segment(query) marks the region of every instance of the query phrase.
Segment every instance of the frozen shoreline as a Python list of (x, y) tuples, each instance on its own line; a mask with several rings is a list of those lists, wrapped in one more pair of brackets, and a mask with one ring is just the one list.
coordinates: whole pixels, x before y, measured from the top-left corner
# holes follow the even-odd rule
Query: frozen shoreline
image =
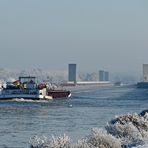
[(36, 136), (32, 138), (31, 137), (30, 143), (32, 148), (83, 148), (98, 148), (96, 147), (105, 148), (124, 148), (122, 147), (131, 148), (145, 148), (148, 146), (146, 142), (148, 141), (148, 110), (147, 110), (145, 111), (144, 111), (139, 114), (135, 113), (133, 114), (129, 114), (117, 117), (114, 119), (108, 122), (107, 126), (105, 126), (105, 129), (96, 128), (92, 129), (92, 133), (87, 136), (86, 137), (79, 140), (76, 144), (72, 144), (70, 139), (71, 138), (66, 135), (62, 137), (56, 137), (49, 138), (45, 137), (41, 138)]

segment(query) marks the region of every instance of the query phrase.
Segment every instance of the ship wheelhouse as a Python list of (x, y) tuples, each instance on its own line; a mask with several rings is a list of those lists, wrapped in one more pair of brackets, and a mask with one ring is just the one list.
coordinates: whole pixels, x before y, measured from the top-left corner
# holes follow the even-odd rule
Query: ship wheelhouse
[(36, 77), (32, 77), (28, 76), (30, 77), (19, 77), (19, 81), (23, 86), (24, 89), (36, 89), (37, 87), (36, 81)]

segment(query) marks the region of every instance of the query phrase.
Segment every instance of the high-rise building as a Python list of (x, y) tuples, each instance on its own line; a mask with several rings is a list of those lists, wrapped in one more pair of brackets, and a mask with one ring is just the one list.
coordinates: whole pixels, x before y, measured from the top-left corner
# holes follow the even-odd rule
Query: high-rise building
[(100, 70), (99, 73), (99, 81), (109, 81), (109, 72), (102, 70)]
[(105, 71), (101, 70), (99, 72), (99, 81), (104, 81), (104, 72)]
[(143, 80), (144, 82), (148, 82), (148, 64), (143, 64)]
[(105, 81), (109, 81), (109, 72), (105, 71), (104, 73)]
[(72, 82), (76, 82), (76, 64), (69, 64), (68, 73), (68, 81)]
[(143, 64), (143, 81), (142, 82), (138, 82), (137, 85), (138, 88), (148, 88), (148, 64)]

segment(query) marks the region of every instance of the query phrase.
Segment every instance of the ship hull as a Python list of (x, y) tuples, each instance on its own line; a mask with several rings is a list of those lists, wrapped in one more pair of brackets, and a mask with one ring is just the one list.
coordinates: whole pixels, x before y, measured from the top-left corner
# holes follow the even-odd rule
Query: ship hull
[(30, 95), (24, 94), (26, 95), (20, 94), (14, 94), (16, 95), (11, 94), (9, 95), (0, 95), (0, 100), (4, 100), (17, 99), (15, 98), (19, 99), (23, 99), (21, 98), (25, 99), (29, 100), (27, 99), (34, 100), (39, 100), (44, 99), (44, 97), (40, 95)]
[(52, 96), (53, 99), (58, 99), (65, 98), (69, 98), (71, 95), (70, 91), (60, 90), (51, 90), (49, 91), (48, 92), (48, 96)]
[(25, 99), (29, 100), (27, 99), (34, 100), (51, 100), (56, 99), (69, 98), (71, 95), (70, 91), (56, 90), (51, 90), (53, 91), (49, 91), (47, 95), (38, 95), (22, 94), (4, 94), (6, 95), (2, 94), (0, 96), (0, 100), (8, 100), (17, 98), (18, 99), (23, 99), (21, 98)]

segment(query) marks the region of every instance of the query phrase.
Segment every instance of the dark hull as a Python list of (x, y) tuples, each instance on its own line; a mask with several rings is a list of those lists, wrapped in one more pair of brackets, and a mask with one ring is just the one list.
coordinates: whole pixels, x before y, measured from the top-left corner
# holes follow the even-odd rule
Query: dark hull
[(54, 99), (66, 98), (70, 97), (71, 94), (70, 91), (62, 90), (49, 90), (48, 92), (48, 96), (52, 96), (53, 100)]
[(137, 84), (137, 88), (148, 88), (148, 82), (140, 82), (138, 83)]

